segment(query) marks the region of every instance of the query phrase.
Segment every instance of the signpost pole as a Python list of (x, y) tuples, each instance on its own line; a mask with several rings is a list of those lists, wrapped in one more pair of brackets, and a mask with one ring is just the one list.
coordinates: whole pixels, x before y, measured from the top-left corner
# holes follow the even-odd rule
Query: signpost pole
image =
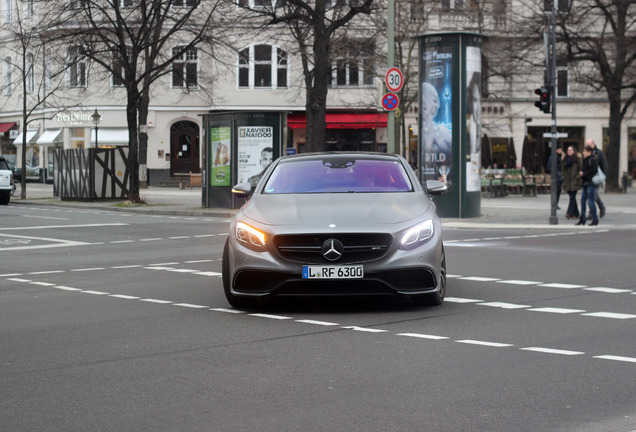
[(556, 150), (557, 144), (557, 134), (556, 101), (557, 92), (556, 79), (556, 0), (552, 0), (551, 31), (551, 61), (549, 77), (552, 97), (551, 100), (552, 105), (551, 142), (551, 211), (549, 221), (550, 225), (558, 225), (557, 209), (558, 167), (557, 154)]
[[(395, 39), (394, 35), (395, 27), (395, 0), (388, 0), (388, 26), (387, 30), (388, 40), (388, 46), (387, 61), (389, 69), (393, 67), (395, 62)], [(395, 153), (395, 114), (393, 109), (387, 113), (387, 153)]]

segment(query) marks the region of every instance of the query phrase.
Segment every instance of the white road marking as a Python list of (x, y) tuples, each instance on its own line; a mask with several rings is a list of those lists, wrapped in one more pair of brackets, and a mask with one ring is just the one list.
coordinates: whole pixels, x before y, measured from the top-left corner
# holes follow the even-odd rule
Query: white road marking
[(140, 299), (140, 297), (127, 295), (121, 294), (111, 294), (108, 296), (112, 297), (124, 299), (129, 300), (135, 300)]
[(16, 276), (20, 276), (23, 274), (19, 273), (12, 273), (10, 274), (1, 274), (0, 277), (5, 277), (7, 278)]
[(211, 311), (234, 314), (244, 314), (247, 312), (241, 310), (224, 308), (210, 308)]
[(154, 241), (165, 240), (162, 238), (146, 238), (138, 240), (141, 242), (147, 242)]
[(128, 243), (132, 243), (136, 240), (121, 240), (117, 241), (112, 241), (109, 243), (114, 244), (119, 244)]
[(527, 310), (532, 311), (551, 313), (564, 314), (579, 313), (586, 312), (586, 310), (571, 309), (561, 308), (548, 307), (545, 307), (541, 308), (532, 308)]
[(184, 261), (184, 264), (190, 264), (201, 263), (212, 262), (215, 260), (207, 259), (205, 260), (200, 260)]
[(192, 304), (184, 303), (177, 303), (172, 305), (177, 306), (178, 306), (182, 307), (198, 309), (208, 308), (209, 310), (209, 306)]
[(92, 268), (88, 268), (76, 269), (69, 270), (72, 272), (85, 272), (92, 271), (105, 270), (105, 268), (103, 267), (96, 267)]
[(632, 290), (626, 289), (620, 289), (605, 287), (587, 287), (589, 288), (584, 288), (584, 290), (614, 294), (619, 293), (627, 293), (632, 292)]
[(5, 234), (0, 234), (0, 236), (5, 237), (15, 238), (29, 240), (29, 244), (32, 241), (46, 242), (50, 244), (42, 244), (22, 246), (6, 247), (0, 248), (0, 251), (18, 250), (22, 250), (41, 249), (62, 247), (79, 246), (90, 245), (90, 243), (71, 241), (48, 238), (42, 237), (24, 236)]
[(22, 227), (18, 227), (0, 228), (0, 231), (20, 230), (24, 230), (28, 228), (30, 230), (68, 228), (76, 229), (77, 228), (105, 227), (112, 226), (127, 226), (130, 224), (122, 223), (107, 223), (105, 224), (91, 224), (69, 225), (52, 225), (44, 226)]
[(34, 218), (43, 219), (62, 220), (69, 220), (71, 219), (65, 218), (60, 218), (43, 216), (29, 215), (19, 215), (22, 217)]
[(492, 347), (508, 347), (515, 346), (512, 344), (500, 343), (484, 341), (465, 339), (467, 340), (458, 340), (454, 342), (460, 343), (476, 345)]
[(290, 317), (277, 315), (273, 315), (260, 313), (255, 313), (253, 314), (248, 314), (251, 316), (263, 318), (279, 320), (288, 320), (293, 319)]
[(483, 302), (483, 300), (471, 299), (465, 298), (447, 297), (443, 300), (446, 302), (457, 303), (474, 303)]
[(77, 288), (70, 287), (66, 286), (57, 285), (53, 288), (68, 291), (82, 291), (81, 289)]
[(462, 277), (458, 279), (464, 280), (489, 282), (492, 281), (497, 281), (501, 280), (499, 278), (479, 277)]
[(587, 286), (583, 285), (567, 284), (559, 283), (550, 283), (546, 284), (542, 284), (538, 286), (544, 287), (557, 288), (568, 289), (579, 288), (583, 288)]
[(485, 303), (480, 303), (477, 305), (486, 306), (499, 308), (506, 309), (518, 309), (528, 308), (532, 307), (528, 305), (523, 305), (507, 303), (503, 302), (483, 302)]
[(348, 329), (361, 332), (378, 333), (387, 332), (387, 330), (377, 329), (368, 328), (355, 326), (344, 326), (343, 329)]
[(121, 269), (138, 268), (143, 266), (141, 265), (124, 265), (120, 266), (114, 266), (110, 268), (112, 269)]
[(28, 283), (32, 281), (30, 280), (19, 278), (8, 278), (7, 280), (18, 282), (24, 283)]
[(188, 239), (192, 237), (190, 236), (175, 236), (171, 237), (169, 237), (167, 238), (171, 240), (180, 239)]
[(170, 301), (169, 301), (157, 299), (145, 298), (147, 299), (140, 299), (139, 301), (154, 303), (161, 304), (170, 304), (174, 302)]
[(588, 316), (605, 318), (620, 319), (629, 319), (636, 318), (636, 315), (630, 314), (617, 313), (607, 312), (596, 312), (594, 313), (585, 313), (581, 315), (586, 316)]
[(496, 282), (499, 283), (503, 284), (524, 285), (537, 285), (543, 283), (541, 282), (534, 281), (516, 280), (500, 280)]
[(88, 290), (82, 290), (79, 292), (83, 293), (95, 295), (107, 295), (110, 293), (100, 291)]
[(182, 273), (194, 273), (199, 271), (200, 270), (186, 269), (170, 269), (172, 270), (167, 270), (171, 272)]
[(166, 263), (163, 263), (149, 264), (149, 266), (165, 266), (176, 265), (181, 264), (178, 262), (170, 262)]
[(636, 358), (620, 356), (606, 355), (602, 355), (600, 356), (594, 356), (593, 358), (601, 359), (618, 361), (636, 363)]
[(54, 270), (50, 271), (46, 271), (30, 272), (27, 274), (32, 275), (39, 275), (50, 274), (63, 273), (66, 271), (60, 270)]
[(299, 320), (295, 320), (296, 322), (323, 326), (335, 326), (340, 325), (337, 323), (329, 322), (313, 320), (306, 319), (303, 319)]
[(53, 283), (43, 282), (39, 282), (33, 281), (29, 283), (33, 284), (31, 285), (46, 286), (52, 286), (57, 285)]
[(143, 267), (144, 269), (151, 270), (172, 270), (175, 268), (170, 267), (154, 266), (151, 266), (147, 267)]
[(193, 274), (207, 276), (218, 277), (222, 276), (222, 273), (221, 273), (209, 271), (207, 272), (198, 272)]
[(547, 348), (539, 347), (523, 347), (525, 348), (520, 348), (520, 350), (537, 352), (553, 354), (567, 355), (571, 356), (576, 355), (581, 355), (585, 354), (584, 352), (572, 351)]
[(449, 337), (426, 334), (412, 333), (399, 333), (398, 336), (403, 336), (417, 338), (435, 340), (441, 340), (450, 339), (448, 338)]

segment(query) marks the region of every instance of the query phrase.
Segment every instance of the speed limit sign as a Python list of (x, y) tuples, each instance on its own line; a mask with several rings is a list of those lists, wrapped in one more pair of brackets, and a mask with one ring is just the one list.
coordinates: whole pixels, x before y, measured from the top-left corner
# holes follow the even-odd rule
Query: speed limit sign
[(394, 67), (389, 69), (387, 73), (385, 78), (385, 82), (387, 89), (391, 92), (399, 92), (403, 85), (403, 77), (402, 73), (398, 67)]

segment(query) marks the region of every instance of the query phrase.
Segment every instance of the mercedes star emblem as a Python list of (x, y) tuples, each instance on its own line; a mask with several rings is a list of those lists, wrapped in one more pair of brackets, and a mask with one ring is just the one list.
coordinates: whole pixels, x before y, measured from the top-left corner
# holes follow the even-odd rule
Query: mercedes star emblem
[(333, 239), (328, 239), (322, 244), (321, 251), (324, 258), (329, 261), (336, 261), (341, 258), (344, 250), (344, 246), (339, 240)]

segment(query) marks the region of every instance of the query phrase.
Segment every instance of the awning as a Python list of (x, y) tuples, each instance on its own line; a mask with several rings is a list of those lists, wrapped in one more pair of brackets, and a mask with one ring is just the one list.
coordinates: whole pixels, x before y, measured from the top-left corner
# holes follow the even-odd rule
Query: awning
[[(99, 145), (121, 145), (125, 146), (129, 145), (128, 129), (106, 129), (98, 128), (97, 143)], [(95, 129), (92, 129), (91, 134), (91, 143), (95, 143), (96, 141)]]
[(15, 125), (17, 123), (0, 123), (0, 133), (4, 134), (5, 133)]
[[(327, 129), (358, 129), (387, 128), (387, 113), (327, 113), (326, 116)], [(288, 115), (287, 120), (287, 126), (293, 129), (300, 128), (306, 128), (306, 117), (305, 113), (293, 113)]]
[(57, 129), (53, 130), (47, 130), (38, 138), (37, 143), (39, 145), (51, 145), (56, 142), (60, 142), (61, 138), (62, 130)]
[(496, 124), (482, 124), (482, 135), (486, 135), (490, 138), (512, 138), (513, 136), (509, 125), (505, 124)]
[[(27, 144), (31, 143), (35, 143), (35, 138), (37, 134), (37, 131), (27, 131), (26, 134), (26, 140)], [(14, 145), (22, 145), (23, 141), (23, 137), (24, 133), (20, 133), (13, 142)]]

